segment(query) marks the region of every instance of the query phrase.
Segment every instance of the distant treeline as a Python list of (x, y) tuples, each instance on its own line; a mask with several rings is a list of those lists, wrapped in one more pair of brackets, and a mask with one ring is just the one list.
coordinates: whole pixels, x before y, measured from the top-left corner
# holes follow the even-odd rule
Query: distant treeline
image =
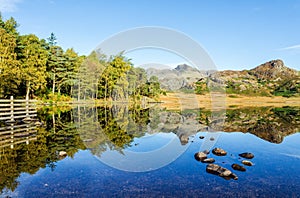
[(3, 20), (0, 14), (0, 98), (7, 98), (12, 95), (21, 98), (25, 97), (43, 99), (51, 99), (63, 96), (70, 99), (69, 96), (73, 96), (77, 99), (105, 99), (109, 98), (113, 100), (134, 99), (141, 99), (141, 96), (155, 97), (162, 93), (158, 80), (154, 77), (148, 80), (145, 70), (140, 68), (134, 68), (132, 63), (121, 53), (115, 56), (107, 57), (103, 54), (93, 52), (88, 56), (80, 56), (71, 48), (64, 51), (61, 47), (57, 45), (57, 40), (53, 32), (47, 39), (39, 39), (35, 34), (21, 35), (17, 30), (18, 25), (14, 18)]

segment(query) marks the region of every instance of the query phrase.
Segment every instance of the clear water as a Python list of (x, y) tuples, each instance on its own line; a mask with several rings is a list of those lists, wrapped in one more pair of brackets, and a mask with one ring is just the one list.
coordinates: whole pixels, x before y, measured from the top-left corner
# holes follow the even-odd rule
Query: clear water
[[(85, 142), (85, 147), (80, 148), (78, 143), (73, 155), (67, 147), (61, 148), (67, 150), (69, 156), (65, 158), (51, 161), (50, 155), (47, 163), (47, 158), (32, 157), (34, 154), (28, 155), (29, 159), (25, 166), (32, 167), (21, 172), (15, 181), (18, 182), (15, 189), (3, 188), (1, 197), (133, 197), (300, 197), (300, 133), (296, 132), (285, 136), (282, 142), (274, 143), (260, 138), (250, 133), (234, 132), (220, 132), (218, 140), (212, 146), (222, 148), (229, 153), (225, 156), (215, 156), (211, 152), (208, 156), (216, 159), (215, 163), (231, 170), (238, 176), (238, 180), (226, 180), (221, 177), (206, 172), (206, 164), (194, 160), (194, 154), (200, 150), (201, 146), (209, 136), (209, 132), (200, 132), (190, 135), (187, 143), (183, 145), (177, 135), (171, 132), (145, 133), (137, 135), (125, 146), (121, 148), (110, 147), (108, 142), (98, 144), (85, 140), (86, 136), (82, 134), (78, 137), (72, 137), (66, 133), (63, 140), (59, 139), (55, 141), (67, 141), (71, 138), (79, 138), (78, 141)], [(251, 152), (256, 156), (251, 160), (255, 165), (246, 168), (246, 172), (233, 171), (231, 167), (232, 163), (241, 163), (242, 159), (237, 155), (243, 152)], [(126, 165), (131, 171), (121, 170), (113, 167), (123, 167)], [(49, 142), (49, 129), (46, 129), (44, 135)], [(36, 143), (30, 142), (29, 145), (21, 145), (23, 150)], [(3, 173), (9, 165), (5, 164), (1, 166)], [(42, 147), (34, 147), (40, 152), (42, 157)], [(54, 145), (47, 146), (49, 153)], [(21, 163), (19, 169), (22, 169), (22, 162), (16, 160), (15, 163)], [(144, 171), (132, 171), (135, 167), (143, 167), (135, 169)], [(180, 155), (171, 155), (179, 151)], [(299, 117), (294, 118), (298, 124)], [(40, 137), (37, 141), (46, 140)], [(59, 150), (59, 145), (53, 150)], [(162, 152), (164, 147), (169, 148)], [(32, 160), (41, 160), (41, 163)], [(200, 139), (200, 135), (206, 138)], [(2, 186), (5, 181), (1, 181)], [(7, 149), (2, 151), (7, 152)], [(38, 166), (36, 164), (44, 165)]]

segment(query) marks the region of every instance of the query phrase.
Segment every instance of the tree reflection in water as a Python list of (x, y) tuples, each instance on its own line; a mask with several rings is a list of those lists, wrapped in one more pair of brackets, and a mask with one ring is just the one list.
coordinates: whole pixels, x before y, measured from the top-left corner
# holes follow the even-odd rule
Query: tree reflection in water
[[(1, 147), (0, 160), (0, 187), (1, 191), (6, 190), (14, 191), (19, 184), (17, 180), (21, 173), (35, 174), (39, 169), (48, 167), (54, 171), (57, 162), (62, 159), (58, 155), (59, 151), (66, 151), (69, 157), (73, 157), (75, 153), (81, 150), (89, 149), (95, 155), (99, 156), (108, 149), (112, 150), (116, 150), (122, 153), (122, 150), (131, 146), (134, 138), (142, 137), (146, 134), (153, 134), (159, 132), (163, 132), (167, 133), (172, 132), (177, 135), (182, 142), (187, 140), (181, 137), (190, 137), (199, 132), (206, 131), (208, 126), (215, 122), (211, 118), (211, 112), (205, 109), (191, 110), (180, 112), (173, 112), (157, 107), (142, 109), (144, 108), (131, 107), (119, 105), (110, 107), (95, 107), (79, 106), (73, 109), (59, 110), (61, 109), (43, 109), (38, 112), (39, 119), (45, 123), (43, 127), (39, 127), (36, 134), (37, 140), (31, 141), (28, 145), (24, 144), (16, 144), (14, 148), (6, 147)], [(299, 132), (300, 120), (300, 107), (289, 107), (275, 108), (268, 107), (264, 108), (243, 108), (245, 109), (233, 108), (227, 109), (226, 118), (223, 129), (228, 132), (234, 131), (251, 133), (261, 138), (273, 143), (281, 143), (284, 137), (293, 133)]]

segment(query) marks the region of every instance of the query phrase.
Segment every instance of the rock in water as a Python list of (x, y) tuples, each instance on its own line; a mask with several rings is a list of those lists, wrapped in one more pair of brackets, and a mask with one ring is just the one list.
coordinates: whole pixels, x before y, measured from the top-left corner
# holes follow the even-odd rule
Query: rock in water
[(203, 152), (198, 152), (197, 154), (196, 152), (194, 156), (197, 161), (202, 161), (207, 158), (207, 154), (206, 154)]
[(220, 148), (214, 148), (212, 151), (212, 153), (218, 156), (223, 156), (227, 155), (227, 152), (224, 150)]
[(242, 163), (247, 166), (253, 166), (253, 163), (252, 162), (247, 160), (243, 160)]
[[(224, 177), (228, 177), (233, 173), (229, 170), (227, 169), (225, 170), (219, 174), (219, 176)], [(224, 167), (224, 169), (225, 169), (225, 168)]]
[(213, 158), (208, 158), (201, 161), (203, 163), (214, 163), (215, 161), (215, 159)]
[(239, 156), (247, 159), (251, 159), (254, 158), (254, 154), (246, 152), (244, 153), (239, 154)]
[(215, 164), (208, 164), (206, 167), (206, 171), (210, 173), (213, 173), (218, 175), (219, 174), (219, 170), (220, 166)]
[(236, 174), (232, 173), (231, 176), (231, 178), (235, 179), (233, 180), (238, 180), (238, 176)]
[(243, 171), (243, 172), (247, 170), (246, 169), (245, 167), (238, 164), (232, 164), (232, 166), (231, 166), (234, 170)]
[(215, 164), (208, 164), (206, 167), (206, 171), (209, 173), (217, 175), (224, 178), (224, 179), (228, 179), (227, 180), (232, 178), (233, 179), (237, 180), (238, 179), (237, 175), (236, 175), (226, 168), (220, 166)]
[(204, 139), (206, 137), (203, 136), (199, 136), (200, 139)]

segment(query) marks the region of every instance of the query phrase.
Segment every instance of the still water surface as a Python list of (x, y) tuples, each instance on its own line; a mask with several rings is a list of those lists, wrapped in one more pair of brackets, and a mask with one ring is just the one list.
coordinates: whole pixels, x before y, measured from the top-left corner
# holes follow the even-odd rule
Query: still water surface
[[(37, 140), (32, 141), (27, 145), (23, 143), (13, 147), (1, 147), (1, 167), (0, 186), (2, 190), (1, 197), (151, 197), (290, 197), (300, 197), (300, 157), (299, 108), (292, 108), (236, 109), (227, 111), (224, 129), (228, 132), (218, 132), (218, 139), (212, 140), (208, 139), (211, 133), (205, 130), (204, 122), (210, 121), (206, 116), (210, 114), (204, 111), (172, 112), (159, 109), (134, 110), (126, 108), (116, 109), (107, 108), (85, 109), (76, 109), (59, 113), (49, 110), (40, 111), (39, 117), (44, 123), (43, 127), (38, 127)], [(238, 180), (226, 180), (221, 177), (206, 172), (206, 164), (196, 161), (193, 155), (208, 142), (213, 142), (210, 148), (219, 147), (227, 151), (227, 156), (216, 156), (210, 152), (209, 157), (216, 159), (215, 163), (231, 170), (238, 176)], [(242, 159), (237, 155), (244, 152), (251, 152), (256, 156), (251, 160), (255, 165), (246, 168), (246, 172), (234, 171), (230, 166), (234, 163), (241, 164)], [(58, 157), (59, 151), (67, 151), (68, 157)], [(204, 135), (204, 140), (198, 137)]]

